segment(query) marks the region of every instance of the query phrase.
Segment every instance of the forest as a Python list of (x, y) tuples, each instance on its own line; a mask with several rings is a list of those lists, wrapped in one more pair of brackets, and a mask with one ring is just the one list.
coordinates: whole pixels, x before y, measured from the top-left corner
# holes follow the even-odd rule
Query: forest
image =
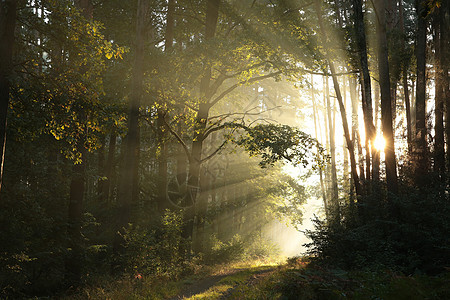
[(450, 299), (450, 4), (444, 0), (0, 0), (0, 299)]

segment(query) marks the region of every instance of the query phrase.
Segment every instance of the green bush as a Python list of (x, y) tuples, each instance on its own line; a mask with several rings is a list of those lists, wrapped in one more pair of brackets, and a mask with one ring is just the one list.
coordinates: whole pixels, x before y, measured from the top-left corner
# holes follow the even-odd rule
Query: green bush
[(343, 209), (344, 214), (340, 223), (315, 220), (315, 230), (307, 232), (312, 241), (308, 246), (310, 254), (323, 264), (331, 265), (349, 270), (365, 268), (372, 270), (383, 269), (387, 268), (407, 274), (423, 273), (432, 274), (437, 274), (443, 271), (445, 267), (450, 266), (450, 209), (447, 198), (439, 194), (438, 189), (430, 189), (425, 192), (405, 191), (398, 197), (390, 196), (389, 202), (379, 196), (377, 201), (368, 197), (361, 199), (357, 214), (349, 209)]
[(216, 235), (211, 235), (208, 244), (207, 250), (204, 256), (204, 260), (206, 264), (225, 263), (235, 261), (242, 259), (244, 253), (244, 249), (245, 245), (240, 236), (237, 233), (230, 241), (225, 243), (219, 240)]
[(125, 273), (132, 274), (140, 273), (141, 274), (148, 274), (175, 277), (182, 272), (183, 262), (180, 251), (183, 241), (181, 237), (182, 223), (182, 217), (180, 213), (167, 210), (165, 214), (161, 217), (161, 225), (148, 229), (130, 225), (125, 231), (123, 235), (124, 245), (124, 250), (120, 259), (124, 266)]
[(257, 233), (250, 237), (248, 241), (246, 242), (244, 255), (246, 259), (262, 259), (272, 257), (276, 257), (279, 255), (280, 251), (279, 247), (276, 244), (265, 238), (259, 233)]

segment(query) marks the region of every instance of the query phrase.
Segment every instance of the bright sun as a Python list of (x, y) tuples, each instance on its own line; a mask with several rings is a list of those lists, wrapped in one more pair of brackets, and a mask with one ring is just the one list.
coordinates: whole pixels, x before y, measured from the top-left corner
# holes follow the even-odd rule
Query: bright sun
[(374, 142), (374, 146), (377, 151), (381, 151), (384, 150), (386, 143), (384, 137), (380, 135), (376, 135)]

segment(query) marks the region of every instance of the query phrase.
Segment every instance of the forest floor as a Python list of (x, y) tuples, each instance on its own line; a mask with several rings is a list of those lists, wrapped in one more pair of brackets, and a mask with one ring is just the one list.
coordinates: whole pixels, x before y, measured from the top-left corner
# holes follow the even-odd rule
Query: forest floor
[(247, 288), (257, 285), (262, 279), (271, 274), (278, 268), (274, 266), (267, 265), (267, 266), (250, 267), (244, 268), (231, 269), (220, 275), (214, 275), (207, 277), (195, 282), (192, 282), (175, 297), (170, 298), (170, 300), (185, 299), (193, 300), (204, 299), (235, 299), (240, 290), (244, 287)]
[(187, 274), (178, 280), (145, 276), (138, 280), (127, 278), (112, 280), (108, 283), (96, 284), (84, 288), (73, 295), (61, 298), (68, 300), (95, 299), (165, 300), (234, 299), (246, 300), (263, 299), (389, 299), (395, 300), (400, 299), (418, 300), (425, 299), (450, 299), (450, 269), (440, 274), (433, 276), (422, 274), (406, 275), (386, 269), (374, 270), (347, 270), (337, 269), (311, 264), (307, 258), (296, 257), (280, 262), (257, 261), (233, 263), (211, 266), (203, 266), (191, 274)]
[(96, 299), (135, 299), (170, 300), (187, 299), (191, 300), (206, 299), (255, 299), (251, 297), (252, 291), (271, 275), (284, 268), (285, 261), (277, 260), (270, 261), (266, 260), (240, 262), (209, 266), (203, 266), (192, 274), (184, 276), (178, 280), (171, 280), (168, 278), (160, 278), (143, 276), (138, 280), (135, 278), (128, 278), (105, 280), (87, 286), (70, 295), (67, 295), (61, 298), (67, 300)]

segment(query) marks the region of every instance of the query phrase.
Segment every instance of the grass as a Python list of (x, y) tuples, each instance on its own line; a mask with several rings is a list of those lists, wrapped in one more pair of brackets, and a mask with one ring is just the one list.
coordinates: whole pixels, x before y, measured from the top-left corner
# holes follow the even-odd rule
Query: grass
[(259, 281), (254, 286), (242, 285), (234, 290), (231, 299), (302, 299), (306, 300), (313, 299), (353, 299), (357, 300), (372, 299), (399, 300), (444, 299), (450, 299), (450, 270), (435, 276), (420, 274), (409, 276), (398, 274), (386, 269), (378, 271), (362, 270), (348, 271), (324, 268), (318, 266), (310, 265), (301, 259), (293, 260), (286, 266)]
[(153, 276), (143, 276), (139, 279), (128, 277), (124, 277), (120, 279), (116, 279), (109, 277), (98, 278), (94, 281), (69, 295), (60, 298), (68, 300), (95, 299), (128, 299), (132, 300), (137, 299), (148, 299), (155, 300), (166, 299), (177, 296), (188, 287), (197, 284), (201, 279), (213, 276), (226, 276), (203, 293), (188, 299), (214, 299), (219, 297), (234, 287), (247, 281), (253, 274), (274, 266), (280, 263), (280, 260), (263, 260), (245, 261), (213, 266), (203, 266), (195, 269), (194, 273), (188, 275), (178, 280), (173, 280), (169, 278)]
[(188, 298), (188, 300), (211, 299), (217, 299), (226, 294), (231, 292), (232, 296), (234, 293), (234, 289), (245, 285), (254, 275), (267, 270), (271, 270), (274, 266), (266, 265), (261, 265), (259, 266), (248, 267), (244, 269), (237, 269), (237, 272), (223, 278), (216, 284), (204, 292)]

